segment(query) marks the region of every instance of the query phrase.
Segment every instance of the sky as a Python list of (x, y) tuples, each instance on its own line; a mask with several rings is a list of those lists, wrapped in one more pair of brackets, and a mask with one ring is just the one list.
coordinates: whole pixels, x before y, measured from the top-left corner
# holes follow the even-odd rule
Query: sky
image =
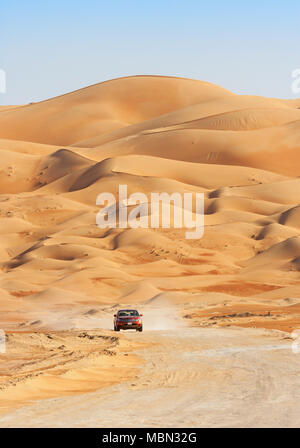
[(24, 104), (52, 97), (112, 78), (140, 74), (148, 74), (187, 77), (212, 82), (240, 94), (250, 94), (284, 98), (299, 98), (292, 90), (292, 71), (300, 68), (300, 0), (255, 0), (249, 1), (153, 0), (149, 1), (139, 0), (51, 0), (0, 0), (0, 75), (5, 73), (6, 93), (0, 93), (0, 104)]

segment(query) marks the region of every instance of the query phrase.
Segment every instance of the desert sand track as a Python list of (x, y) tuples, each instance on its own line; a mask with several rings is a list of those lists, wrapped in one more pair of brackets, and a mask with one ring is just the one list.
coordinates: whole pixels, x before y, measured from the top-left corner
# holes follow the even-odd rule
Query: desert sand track
[(140, 343), (147, 344), (147, 348), (139, 349), (138, 354), (143, 360), (133, 376), (128, 381), (87, 394), (42, 400), (32, 405), (13, 412), (0, 419), (0, 426), (45, 427), (119, 427), (154, 426), (181, 427), (292, 427), (300, 425), (300, 355), (292, 352), (291, 343), (281, 332), (238, 328), (212, 329), (187, 328), (180, 331), (176, 330), (150, 331), (142, 334), (127, 332), (125, 338), (132, 342), (138, 338)]

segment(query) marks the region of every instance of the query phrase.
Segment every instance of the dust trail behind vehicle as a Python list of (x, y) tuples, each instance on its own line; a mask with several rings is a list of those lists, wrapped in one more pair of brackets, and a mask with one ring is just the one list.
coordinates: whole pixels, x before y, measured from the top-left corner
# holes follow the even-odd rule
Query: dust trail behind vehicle
[(144, 330), (148, 331), (173, 330), (186, 327), (185, 323), (181, 316), (179, 309), (173, 305), (169, 303), (162, 303), (164, 304), (147, 305), (140, 308), (140, 311), (143, 315), (143, 320)]

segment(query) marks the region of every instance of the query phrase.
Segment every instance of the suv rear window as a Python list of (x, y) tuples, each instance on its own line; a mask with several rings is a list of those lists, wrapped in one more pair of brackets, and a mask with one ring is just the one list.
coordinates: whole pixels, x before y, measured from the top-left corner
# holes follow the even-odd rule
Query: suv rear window
[(134, 310), (122, 310), (118, 312), (118, 316), (137, 316), (139, 315), (138, 311)]

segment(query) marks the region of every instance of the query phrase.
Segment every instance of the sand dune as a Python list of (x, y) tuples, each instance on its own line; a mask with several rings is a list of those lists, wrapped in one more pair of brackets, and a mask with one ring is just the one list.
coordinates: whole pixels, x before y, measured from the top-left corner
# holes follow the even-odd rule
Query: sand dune
[(279, 222), (281, 224), (286, 225), (297, 228), (298, 230), (300, 227), (300, 206), (296, 206), (284, 212), (281, 216)]
[[(81, 296), (83, 302), (109, 303), (129, 296), (123, 292), (127, 284), (143, 296), (143, 277), (148, 280), (144, 290), (161, 292), (155, 277), (172, 276), (171, 288), (177, 291), (187, 278), (190, 286), (181, 287), (194, 293), (211, 283), (238, 282), (251, 268), (273, 263), (264, 260), (274, 259), (277, 271), (282, 268), (287, 278), (281, 286), (294, 282), (298, 245), (289, 243), (299, 236), (299, 150), (300, 114), (298, 102), (232, 94), (226, 90), (205, 82), (176, 78), (141, 76), (109, 81), (42, 102), (0, 111), (0, 146), (3, 161), (0, 175), (1, 209), (2, 272), (0, 286), (16, 282), (14, 293), (33, 308), (34, 295), (53, 286)], [(119, 184), (127, 184), (129, 194), (138, 190), (149, 196), (150, 192), (201, 192), (205, 194), (206, 232), (201, 240), (192, 242), (185, 239), (183, 229), (129, 230), (123, 229), (99, 230), (96, 225), (96, 197), (102, 191), (113, 192), (117, 197)], [(286, 263), (294, 263), (288, 272)], [(24, 292), (19, 282), (24, 282)]]
[(297, 121), (279, 126), (275, 126), (264, 129), (259, 129), (248, 131), (233, 131), (183, 128), (178, 125), (171, 129), (156, 129), (117, 139), (88, 149), (82, 148), (75, 148), (81, 154), (98, 161), (108, 157), (122, 156), (132, 154), (147, 155), (185, 161), (209, 164), (246, 166), (275, 172), (289, 176), (299, 176), (299, 143), (300, 121)]
[(178, 125), (182, 127), (186, 126), (192, 128), (198, 128), (197, 124), (202, 120), (209, 120), (221, 114), (230, 114), (235, 113), (237, 120), (239, 115), (239, 110), (243, 115), (245, 111), (249, 110), (260, 115), (262, 119), (264, 118), (261, 113), (261, 109), (266, 110), (270, 115), (275, 114), (280, 120), (281, 115), (283, 123), (286, 116), (295, 117), (299, 117), (297, 105), (293, 103), (285, 104), (280, 100), (275, 100), (268, 98), (238, 95), (227, 95), (224, 96), (202, 101), (200, 103), (191, 105), (157, 117), (130, 125), (77, 143), (72, 146), (93, 147), (122, 138), (138, 134), (145, 131), (150, 131), (154, 129), (162, 129)]
[[(1, 261), (0, 282), (1, 302), (0, 327), (10, 332), (64, 330), (111, 325), (111, 314), (121, 306), (177, 306), (189, 325), (210, 327), (232, 325), (292, 331), (300, 324), (299, 300), (300, 236), (300, 100), (280, 100), (260, 97), (236, 95), (220, 87), (201, 81), (165, 77), (139, 76), (112, 80), (41, 102), (23, 106), (0, 109), (0, 247)], [(151, 192), (203, 192), (205, 197), (205, 233), (200, 240), (186, 240), (184, 228), (135, 229), (101, 229), (96, 226), (97, 196), (102, 192), (118, 193), (119, 183), (128, 185), (128, 193), (141, 192), (150, 197)], [(56, 396), (52, 389), (64, 390), (64, 379), (59, 386), (51, 374), (51, 378), (32, 381), (28, 377), (19, 389), (23, 404), (27, 399), (26, 383), (38, 398), (37, 389), (51, 386), (45, 396)], [(89, 374), (91, 391), (98, 387), (94, 368)], [(13, 393), (6, 391), (7, 407), (13, 400)], [(90, 369), (89, 359), (85, 358), (80, 367)], [(77, 369), (76, 359), (72, 375), (82, 375)], [(77, 392), (83, 386), (75, 381)]]
[[(117, 79), (102, 83), (45, 101), (28, 105), (14, 110), (4, 110), (0, 116), (0, 134), (2, 138), (21, 140), (64, 145), (97, 135), (105, 132), (159, 115), (200, 102), (232, 94), (219, 87), (208, 83), (185, 79), (148, 76), (140, 76)], [(36, 119), (40, 126), (32, 126)]]

